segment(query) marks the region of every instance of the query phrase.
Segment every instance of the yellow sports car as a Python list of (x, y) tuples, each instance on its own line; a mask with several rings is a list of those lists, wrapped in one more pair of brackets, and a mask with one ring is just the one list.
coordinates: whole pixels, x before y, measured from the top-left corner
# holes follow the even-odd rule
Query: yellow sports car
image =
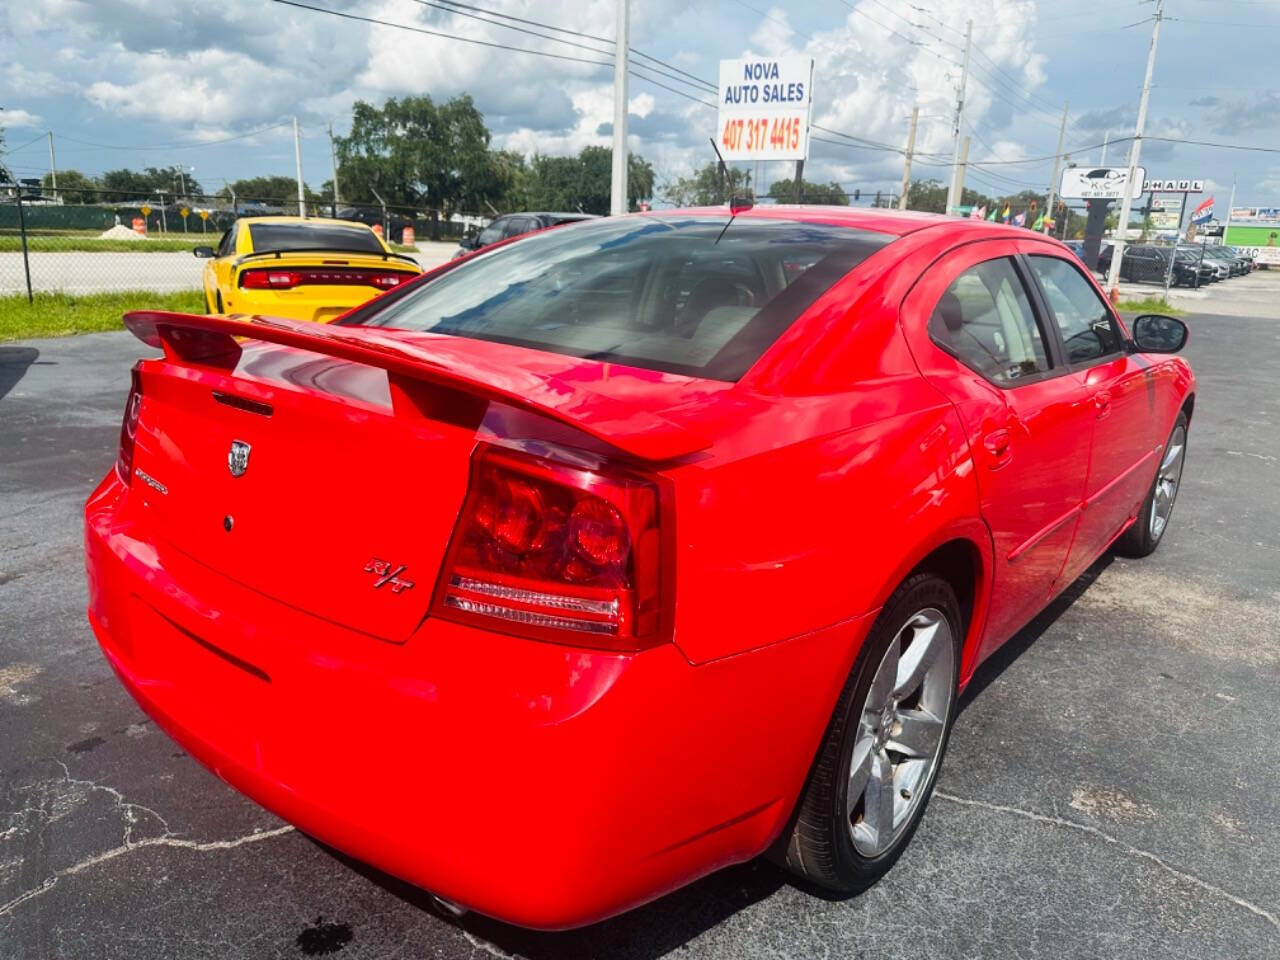
[(195, 247), (194, 256), (209, 259), (203, 270), (203, 286), (208, 313), (259, 314), (325, 322), (424, 272), (412, 258), (392, 252), (368, 225), (349, 221), (278, 216), (241, 218), (222, 237), (217, 248)]

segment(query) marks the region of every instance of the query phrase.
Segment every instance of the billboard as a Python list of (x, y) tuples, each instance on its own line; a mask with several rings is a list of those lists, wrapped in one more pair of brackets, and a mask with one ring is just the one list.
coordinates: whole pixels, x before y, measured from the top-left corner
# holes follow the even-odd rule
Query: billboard
[[(1129, 168), (1100, 168), (1072, 167), (1063, 171), (1059, 192), (1062, 199), (1094, 199), (1115, 200), (1123, 198), (1126, 186), (1129, 182)], [(1139, 187), (1145, 179), (1145, 169), (1138, 167), (1133, 187)], [(1130, 189), (1130, 198), (1137, 198), (1141, 193), (1142, 189)]]
[(720, 60), (718, 100), (718, 146), (725, 161), (807, 160), (812, 99), (813, 59), (801, 56)]

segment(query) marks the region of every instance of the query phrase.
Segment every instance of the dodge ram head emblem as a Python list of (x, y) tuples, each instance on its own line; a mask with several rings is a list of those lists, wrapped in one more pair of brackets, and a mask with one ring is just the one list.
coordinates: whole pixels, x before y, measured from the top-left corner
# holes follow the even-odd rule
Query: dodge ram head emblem
[(248, 465), (251, 448), (247, 442), (233, 439), (228, 455), (227, 461), (230, 472), (233, 477), (240, 477), (246, 472)]
[(370, 559), (364, 568), (364, 572), (374, 574), (377, 578), (373, 584), (374, 589), (390, 584), (392, 594), (398, 594), (405, 590), (413, 588), (415, 583), (400, 576), (408, 568), (404, 564), (396, 565), (375, 557)]

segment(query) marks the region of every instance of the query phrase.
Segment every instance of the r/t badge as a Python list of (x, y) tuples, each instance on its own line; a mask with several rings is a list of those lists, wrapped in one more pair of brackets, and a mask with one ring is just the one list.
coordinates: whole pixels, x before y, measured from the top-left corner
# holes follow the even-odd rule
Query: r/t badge
[(392, 594), (397, 594), (414, 587), (415, 583), (400, 576), (407, 570), (407, 565), (402, 564), (397, 565), (374, 557), (368, 561), (364, 567), (364, 572), (374, 574), (377, 578), (373, 584), (375, 590), (389, 584)]

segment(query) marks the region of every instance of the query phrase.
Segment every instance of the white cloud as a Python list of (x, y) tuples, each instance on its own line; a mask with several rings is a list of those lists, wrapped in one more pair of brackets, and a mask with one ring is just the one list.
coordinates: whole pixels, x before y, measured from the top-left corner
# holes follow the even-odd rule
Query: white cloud
[(0, 129), (10, 129), (29, 128), (41, 126), (43, 122), (41, 117), (22, 109), (5, 109), (0, 112)]

